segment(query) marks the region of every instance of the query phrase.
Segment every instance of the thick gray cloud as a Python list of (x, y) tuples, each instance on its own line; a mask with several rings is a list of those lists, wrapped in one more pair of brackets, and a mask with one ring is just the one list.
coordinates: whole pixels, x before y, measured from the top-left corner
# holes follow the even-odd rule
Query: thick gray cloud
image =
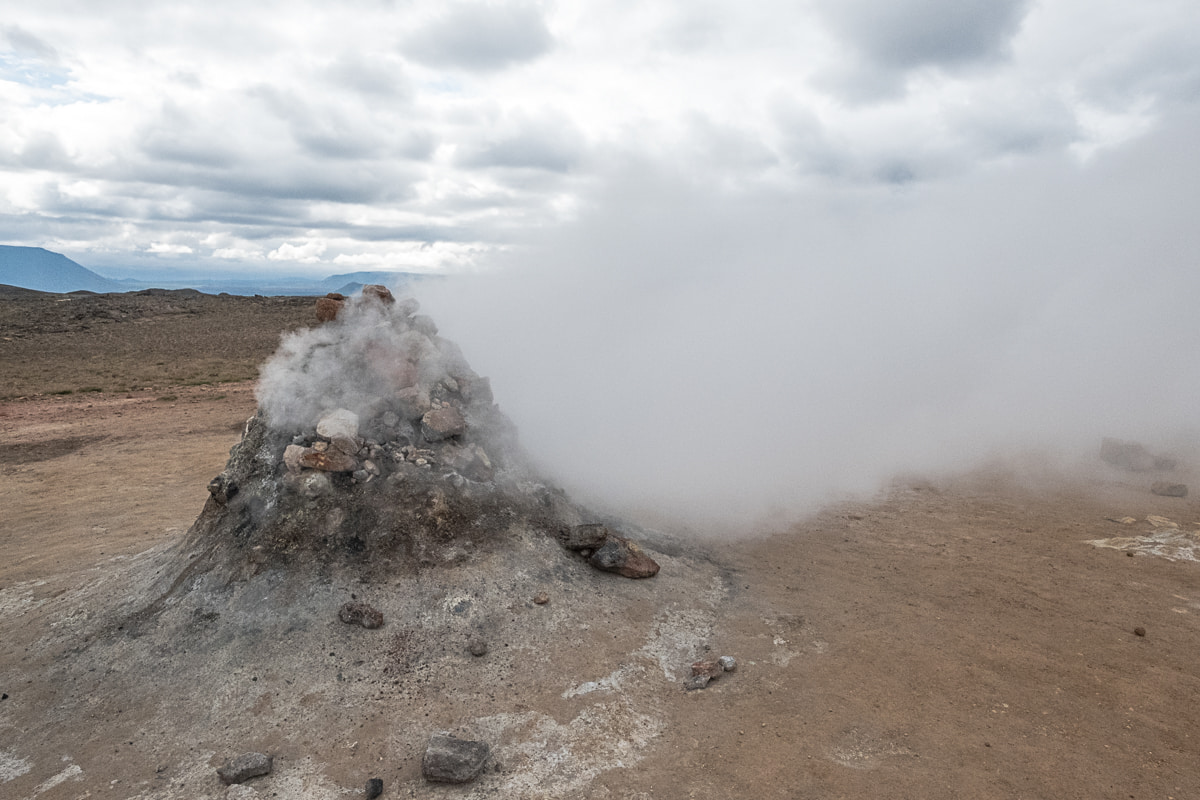
[(1030, 4), (1030, 0), (896, 0), (882, 4), (871, 0), (837, 0), (823, 5), (824, 12), (832, 27), (869, 61), (884, 68), (904, 70), (923, 65), (951, 66), (995, 58), (1005, 53)]
[(537, 58), (551, 51), (554, 41), (540, 10), (534, 6), (518, 5), (498, 5), (482, 3), (458, 3), (450, 6), (441, 16), (406, 38), (403, 51), (406, 56), (429, 66), (458, 68), (473, 71), (492, 71)]
[(411, 100), (412, 88), (400, 64), (380, 54), (347, 53), (340, 56), (321, 70), (324, 77), (336, 86), (366, 95), (376, 101), (392, 103)]
[(1030, 0), (900, 0), (879, 4), (870, 0), (831, 0), (822, 4), (822, 13), (830, 28), (851, 51), (849, 59), (827, 71), (821, 81), (854, 102), (885, 100), (903, 92), (908, 72), (921, 67), (934, 67), (951, 71), (997, 60), (1008, 53), (1010, 44), (1030, 6)]
[(35, 58), (43, 62), (54, 63), (58, 62), (58, 54), (55, 48), (28, 31), (17, 25), (0, 25), (0, 39), (6, 46), (16, 53), (22, 56)]

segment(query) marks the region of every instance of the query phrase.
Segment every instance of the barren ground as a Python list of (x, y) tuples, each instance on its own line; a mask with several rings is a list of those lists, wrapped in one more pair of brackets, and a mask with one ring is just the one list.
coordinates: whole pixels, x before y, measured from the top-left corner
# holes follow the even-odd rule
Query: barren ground
[[(0, 405), (0, 543), (0, 797), (75, 798), (225, 797), (213, 768), (244, 749), (271, 749), (277, 773), (250, 783), (260, 797), (358, 797), (366, 777), (384, 777), (386, 797), (806, 798), (1200, 798), (1200, 666), (1200, 564), (1089, 546), (1087, 540), (1149, 533), (1156, 514), (1195, 532), (1200, 523), (1196, 499), (1159, 498), (1147, 490), (1155, 476), (1091, 468), (1069, 476), (1001, 466), (948, 480), (902, 480), (876, 498), (834, 506), (766, 537), (703, 543), (720, 583), (689, 588), (670, 581), (692, 566), (666, 557), (660, 577), (613, 589), (632, 611), (571, 632), (548, 623), (542, 649), (494, 665), (484, 692), (467, 692), (471, 676), (426, 676), (452, 698), (423, 699), (418, 687), (387, 689), (377, 680), (388, 639), (355, 639), (331, 622), (329, 677), (317, 682), (312, 659), (273, 659), (251, 678), (226, 662), (222, 677), (241, 706), (220, 696), (161, 695), (167, 678), (121, 678), (126, 663), (84, 666), (97, 651), (73, 640), (97, 605), (117, 600), (146, 550), (163, 553), (193, 522), (254, 404), (251, 381), (188, 386), (213, 354), (164, 340), (198, 335), (217, 318), (192, 313), (189, 330), (174, 312), (103, 323), (107, 329), (135, 325), (156, 352), (174, 352), (176, 361), (148, 390), (88, 391), (55, 382), (54, 362), (87, 349), (94, 330), (0, 329), (0, 375), (23, 396)], [(420, 780), (414, 746), (434, 729), (456, 728), (500, 738), (497, 767), (470, 788), (428, 786)], [(674, 635), (681, 655), (693, 647), (738, 657), (740, 668), (701, 691), (685, 692), (671, 667), (654, 664)], [(281, 330), (307, 320), (276, 318), (230, 361), (258, 363)], [(570, 584), (557, 584), (546, 612), (514, 596), (512, 618), (572, 613)], [(88, 354), (94, 374), (121, 372), (127, 353), (106, 366), (102, 349)], [(335, 688), (359, 673), (370, 695)], [(438, 669), (469, 671), (473, 661), (440, 660)], [(177, 642), (162, 664), (179, 664), (188, 642)], [(581, 593), (593, 590), (590, 576), (570, 576)], [(104, 652), (137, 652), (134, 640)], [(372, 588), (384, 606), (389, 586)]]

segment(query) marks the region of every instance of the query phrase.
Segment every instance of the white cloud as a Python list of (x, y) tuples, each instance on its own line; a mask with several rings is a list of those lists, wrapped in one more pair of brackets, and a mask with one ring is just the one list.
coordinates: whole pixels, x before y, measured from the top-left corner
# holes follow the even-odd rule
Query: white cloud
[(321, 255), (327, 250), (327, 243), (322, 240), (310, 240), (297, 245), (285, 242), (275, 249), (268, 253), (267, 258), (274, 261), (294, 261), (302, 263), (315, 263), (321, 260)]
[(152, 242), (146, 250), (150, 253), (168, 255), (179, 255), (190, 254), (194, 252), (193, 248), (187, 245), (179, 244), (173, 244), (162, 242)]

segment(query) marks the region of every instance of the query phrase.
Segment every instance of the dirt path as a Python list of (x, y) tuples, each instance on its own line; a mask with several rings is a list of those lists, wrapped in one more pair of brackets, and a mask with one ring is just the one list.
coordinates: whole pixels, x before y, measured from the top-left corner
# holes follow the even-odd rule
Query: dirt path
[(0, 403), (0, 505), (4, 510), (5, 547), (9, 554), (0, 567), (0, 586), (93, 565), (104, 558), (135, 553), (190, 526), (207, 497), (206, 483), (221, 470), (229, 448), (238, 440), (242, 423), (254, 412), (253, 384), (245, 383), (208, 387), (175, 388), (169, 394), (99, 394)]
[[(1197, 501), (1152, 496), (1141, 478), (1100, 473), (1067, 481), (1040, 475), (1033, 489), (998, 469), (936, 484), (908, 481), (876, 501), (834, 507), (768, 538), (712, 545), (731, 590), (714, 608), (705, 638), (713, 652), (737, 656), (740, 668), (700, 692), (661, 679), (648, 693), (663, 721), (624, 768), (610, 763), (571, 796), (608, 798), (1200, 798), (1200, 661), (1200, 564), (1093, 547), (1086, 540), (1150, 532), (1149, 515), (1162, 515), (1190, 530), (1200, 527)], [(12, 402), (0, 407), (0, 502), (4, 511), (0, 583), (0, 710), (0, 797), (150, 797), (156, 776), (145, 754), (105, 736), (106, 729), (137, 735), (138, 709), (104, 711), (104, 682), (97, 683), (86, 714), (59, 710), (66, 722), (53, 741), (72, 752), (41, 753), (49, 742), (29, 741), (46, 709), (23, 698), (64, 652), (38, 649), (39, 637), (59, 623), (52, 599), (86, 575), (102, 574), (145, 548), (172, 540), (191, 524), (254, 402), (249, 384), (179, 390), (176, 399), (102, 394)], [(506, 701), (543, 708), (565, 724), (571, 703), (557, 698), (583, 674), (600, 680), (617, 668), (613, 647), (571, 652), (530, 679), (546, 690)], [(385, 796), (458, 797), (456, 790), (423, 787), (412, 770), (329, 746), (317, 771), (355, 797), (367, 768), (386, 775)], [(284, 758), (302, 761), (301, 738), (275, 734)], [(636, 647), (643, 633), (611, 620), (613, 640)], [(225, 796), (204, 763), (205, 784), (191, 796)], [(554, 770), (543, 785), (518, 796), (554, 796)], [(268, 704), (255, 708), (264, 724), (281, 725)], [(305, 740), (320, 749), (322, 717)], [(1108, 520), (1129, 515), (1140, 521), (1129, 526)]]

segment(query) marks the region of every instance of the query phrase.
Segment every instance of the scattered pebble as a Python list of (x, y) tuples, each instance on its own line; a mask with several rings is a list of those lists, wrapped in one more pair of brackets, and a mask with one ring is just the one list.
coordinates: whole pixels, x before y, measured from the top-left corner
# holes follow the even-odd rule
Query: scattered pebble
[(1146, 634), (1146, 630), (1143, 626), (1138, 626), (1133, 629), (1134, 634), (1139, 637), (1144, 637)]
[(383, 790), (383, 783), (381, 778), (372, 778), (366, 781), (365, 794), (366, 800), (373, 800), (381, 795)]
[(533, 603), (540, 605), (544, 605), (548, 603), (550, 599), (549, 595), (545, 592), (539, 592), (533, 599)]
[(365, 628), (372, 629), (382, 627), (384, 620), (383, 614), (372, 606), (361, 601), (344, 603), (338, 611), (339, 620), (347, 624), (358, 624)]
[(488, 646), (485, 640), (478, 638), (473, 638), (468, 643), (467, 649), (471, 656), (482, 657), (488, 652)]
[(731, 656), (722, 656), (718, 658), (718, 663), (724, 671), (729, 672), (735, 671), (737, 667), (737, 660)]

